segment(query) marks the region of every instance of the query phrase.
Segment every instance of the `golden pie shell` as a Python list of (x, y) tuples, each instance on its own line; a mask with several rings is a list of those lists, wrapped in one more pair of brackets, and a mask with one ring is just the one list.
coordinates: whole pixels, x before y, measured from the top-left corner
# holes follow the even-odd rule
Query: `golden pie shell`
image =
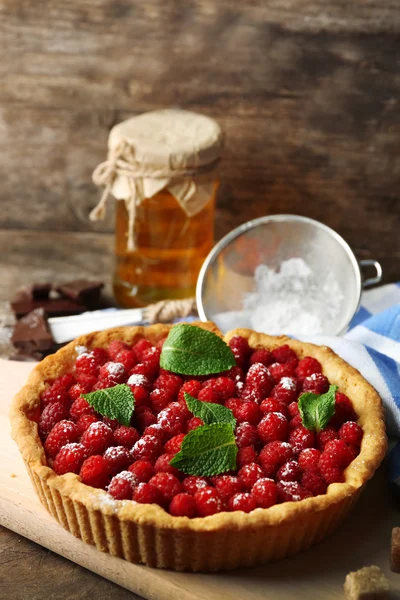
[[(157, 505), (136, 504), (132, 501), (115, 501), (107, 492), (82, 484), (77, 475), (70, 473), (60, 476), (47, 466), (44, 449), (38, 434), (37, 423), (32, 419), (37, 418), (41, 393), (46, 387), (45, 381), (59, 376), (71, 370), (77, 357), (76, 346), (85, 346), (89, 349), (97, 346), (106, 348), (112, 340), (119, 339), (131, 344), (144, 337), (155, 343), (167, 335), (172, 326), (159, 324), (146, 327), (131, 327), (117, 328), (82, 336), (46, 358), (34, 368), (26, 384), (13, 400), (10, 413), (13, 438), (18, 445), (34, 487), (43, 505), (61, 525), (75, 536), (103, 551), (135, 563), (141, 563), (154, 567), (194, 571), (212, 571), (258, 565), (294, 554), (318, 542), (333, 531), (346, 516), (356, 501), (366, 482), (371, 478), (384, 457), (387, 446), (381, 398), (360, 373), (340, 358), (329, 348), (300, 342), (283, 336), (273, 337), (245, 329), (236, 329), (223, 337), (227, 341), (237, 334), (247, 338), (251, 347), (272, 349), (287, 343), (300, 357), (313, 356), (318, 360), (330, 382), (339, 386), (339, 390), (349, 396), (359, 417), (358, 421), (364, 432), (360, 453), (345, 471), (345, 482), (330, 484), (326, 494), (295, 502), (286, 502), (267, 509), (257, 509), (248, 514), (241, 512), (224, 512), (203, 518), (174, 517)], [(213, 323), (192, 323), (216, 333), (222, 335)]]

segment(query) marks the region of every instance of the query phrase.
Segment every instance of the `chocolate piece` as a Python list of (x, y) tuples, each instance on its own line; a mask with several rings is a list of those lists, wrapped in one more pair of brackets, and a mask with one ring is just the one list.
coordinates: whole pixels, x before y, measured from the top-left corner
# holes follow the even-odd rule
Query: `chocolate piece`
[(49, 294), (52, 288), (52, 285), (48, 283), (40, 283), (36, 284), (32, 284), (31, 291), (32, 299), (36, 300), (45, 299), (49, 297)]
[(357, 571), (349, 573), (346, 577), (344, 587), (345, 596), (346, 600), (375, 600), (389, 598), (389, 584), (385, 576), (377, 566), (371, 566), (369, 567), (365, 567)]
[(40, 308), (43, 308), (48, 316), (64, 316), (83, 313), (87, 309), (85, 306), (67, 298), (57, 298), (51, 299), (51, 298), (39, 300), (32, 300), (19, 296), (19, 299), (11, 303), (12, 308), (18, 318)]
[(98, 300), (101, 290), (104, 286), (103, 282), (99, 281), (90, 281), (81, 279), (83, 280), (76, 280), (59, 285), (55, 289), (62, 295), (75, 301), (83, 303), (92, 302)]
[(396, 573), (400, 573), (400, 527), (396, 527), (392, 529), (391, 544), (391, 570)]
[(47, 323), (44, 310), (40, 308), (31, 312), (18, 321), (15, 326), (11, 339), (12, 343), (21, 353), (30, 354), (40, 351), (41, 352), (48, 350), (53, 347), (54, 341)]

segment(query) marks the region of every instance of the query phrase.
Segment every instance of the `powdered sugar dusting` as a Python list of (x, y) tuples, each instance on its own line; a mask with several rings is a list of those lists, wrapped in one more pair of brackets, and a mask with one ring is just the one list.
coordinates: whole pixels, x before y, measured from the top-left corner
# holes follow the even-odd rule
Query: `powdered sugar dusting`
[(287, 377), (282, 377), (279, 382), (280, 385), (283, 389), (292, 391), (296, 390), (296, 383), (293, 378)]
[(120, 376), (124, 374), (125, 372), (125, 368), (123, 364), (118, 362), (110, 362), (106, 364), (106, 365), (108, 373), (113, 376)]
[(148, 385), (149, 381), (148, 380), (144, 375), (140, 374), (132, 374), (129, 378), (127, 382), (128, 385), (135, 386), (144, 386)]
[(213, 319), (220, 328), (224, 331), (240, 326), (249, 327), (258, 331), (274, 335), (285, 333), (295, 335), (308, 334), (335, 333), (337, 321), (341, 313), (344, 296), (339, 284), (332, 272), (328, 270), (324, 273), (317, 273), (301, 258), (292, 258), (282, 262), (278, 271), (274, 270), (263, 264), (256, 267), (254, 277), (254, 291), (245, 295), (242, 302), (242, 310), (213, 315)]
[(88, 351), (88, 349), (83, 345), (77, 345), (76, 347), (75, 345), (75, 350), (78, 356), (83, 355), (81, 354), (86, 354)]

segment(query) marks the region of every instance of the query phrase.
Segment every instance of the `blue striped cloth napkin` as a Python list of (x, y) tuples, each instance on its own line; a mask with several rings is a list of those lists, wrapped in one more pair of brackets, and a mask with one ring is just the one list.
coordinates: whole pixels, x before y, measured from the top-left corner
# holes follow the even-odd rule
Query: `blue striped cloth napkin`
[(385, 409), (388, 434), (400, 439), (400, 284), (389, 284), (363, 292), (360, 307), (350, 324), (348, 331), (343, 337), (333, 337), (324, 335), (301, 337), (302, 340), (329, 346), (340, 356), (350, 364), (359, 370), (364, 377), (377, 390), (383, 401)]

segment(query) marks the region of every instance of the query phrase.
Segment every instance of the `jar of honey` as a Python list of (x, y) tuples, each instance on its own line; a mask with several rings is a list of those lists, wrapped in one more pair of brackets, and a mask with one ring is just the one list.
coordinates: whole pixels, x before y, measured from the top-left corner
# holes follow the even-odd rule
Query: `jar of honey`
[(117, 302), (123, 307), (138, 307), (165, 299), (179, 299), (193, 296), (200, 267), (213, 245), (215, 200), (218, 184), (217, 170), (223, 145), (223, 134), (217, 122), (209, 117), (183, 110), (167, 109), (143, 114), (127, 120), (115, 126), (110, 132), (107, 161), (98, 166), (93, 175), (94, 183), (106, 186), (101, 200), (91, 214), (91, 219), (96, 220), (104, 217), (107, 198), (110, 194), (117, 199), (116, 217), (114, 291)]

